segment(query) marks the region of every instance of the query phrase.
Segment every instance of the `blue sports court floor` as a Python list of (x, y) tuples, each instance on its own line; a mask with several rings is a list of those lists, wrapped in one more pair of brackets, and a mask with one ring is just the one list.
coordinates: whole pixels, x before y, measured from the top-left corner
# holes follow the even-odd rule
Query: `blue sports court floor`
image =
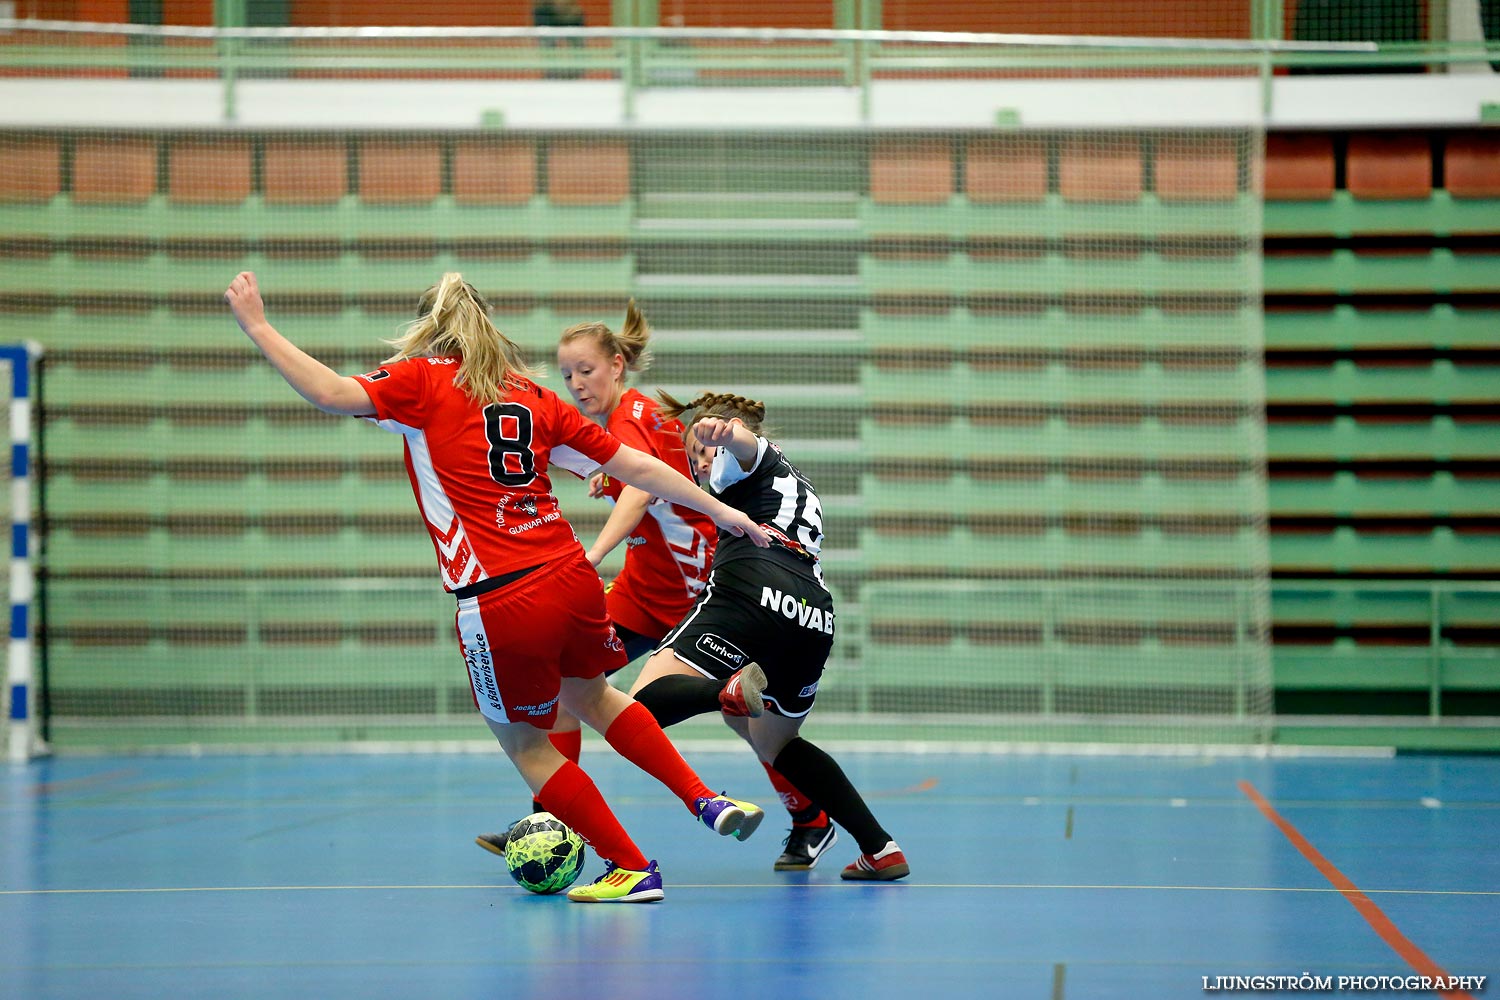
[[(1488, 976), (1484, 987), (1446, 995), (1484, 997), (1500, 972), (1500, 759), (1484, 757), (1306, 758), (1283, 759), (840, 753), (844, 765), (911, 858), (912, 878), (896, 884), (843, 884), (837, 873), (857, 850), (847, 835), (814, 873), (774, 874), (784, 813), (777, 806), (747, 843), (711, 836), (672, 797), (592, 740), (584, 762), (666, 879), (667, 900), (648, 906), (585, 906), (523, 893), (471, 838), (529, 810), (518, 777), (494, 754), (51, 759), (1, 770), (0, 995), (11, 1000), (66, 998), (500, 998), (504, 997), (715, 998), (1204, 998), (1219, 976)], [(688, 750), (708, 782), (776, 806), (749, 753)]]

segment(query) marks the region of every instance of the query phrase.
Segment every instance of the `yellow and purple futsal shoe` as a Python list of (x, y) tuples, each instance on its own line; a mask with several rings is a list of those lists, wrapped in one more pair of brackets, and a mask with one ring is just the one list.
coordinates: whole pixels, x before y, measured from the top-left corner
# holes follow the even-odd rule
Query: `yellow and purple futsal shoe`
[(695, 804), (696, 813), (706, 826), (723, 836), (732, 836), (741, 841), (748, 839), (758, 827), (764, 817), (764, 813), (759, 807), (747, 802), (735, 800), (721, 794), (710, 798), (699, 798)]
[(650, 861), (645, 871), (634, 871), (618, 867), (615, 863), (607, 861), (604, 873), (592, 883), (571, 889), (567, 895), (570, 901), (585, 903), (637, 903), (661, 901), (664, 897), (663, 883), (655, 861)]

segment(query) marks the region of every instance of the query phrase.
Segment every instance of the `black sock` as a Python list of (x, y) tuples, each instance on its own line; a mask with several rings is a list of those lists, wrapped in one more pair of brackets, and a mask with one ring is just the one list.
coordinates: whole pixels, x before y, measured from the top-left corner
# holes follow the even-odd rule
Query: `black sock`
[(659, 725), (664, 728), (698, 715), (721, 711), (722, 707), (718, 697), (726, 682), (703, 677), (675, 674), (660, 677), (635, 694), (634, 698), (648, 709)]
[(875, 819), (862, 798), (834, 759), (812, 743), (797, 736), (780, 751), (772, 766), (805, 795), (821, 805), (832, 819), (854, 836), (863, 853), (873, 854), (883, 849), (892, 838)]
[(791, 813), (791, 818), (794, 825), (811, 825), (821, 817), (826, 823), (827, 819), (822, 808), (815, 803), (805, 809)]

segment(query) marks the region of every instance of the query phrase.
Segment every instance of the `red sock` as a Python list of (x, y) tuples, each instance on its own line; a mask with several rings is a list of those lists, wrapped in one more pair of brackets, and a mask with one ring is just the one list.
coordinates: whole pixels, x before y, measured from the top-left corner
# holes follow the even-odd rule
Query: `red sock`
[(632, 871), (644, 870), (649, 862), (623, 828), (588, 775), (575, 763), (568, 761), (545, 783), (537, 796), (547, 810), (574, 830), (605, 860)]
[(804, 795), (781, 774), (769, 764), (762, 761), (762, 765), (785, 808), (795, 818), (806, 813), (814, 807), (812, 801)]
[(581, 730), (576, 730), (549, 733), (549, 739), (562, 755), (569, 760), (575, 763), (579, 762), (581, 757)]
[(664, 784), (696, 815), (695, 803), (698, 798), (711, 797), (715, 794), (690, 767), (667, 737), (648, 709), (634, 701), (609, 726), (604, 734), (606, 741), (622, 756)]
[[(581, 729), (563, 732), (549, 732), (549, 740), (567, 760), (577, 763), (581, 756)], [(533, 797), (532, 804), (533, 813), (549, 811), (542, 803), (539, 797)]]

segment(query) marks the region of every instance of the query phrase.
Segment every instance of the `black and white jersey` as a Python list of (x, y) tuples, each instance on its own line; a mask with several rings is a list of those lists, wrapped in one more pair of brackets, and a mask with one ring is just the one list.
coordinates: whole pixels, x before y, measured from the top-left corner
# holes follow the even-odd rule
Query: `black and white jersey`
[[(813, 573), (821, 580), (818, 558), (823, 537), (821, 504), (809, 479), (788, 460), (776, 444), (758, 436), (757, 460), (750, 472), (745, 472), (727, 448), (720, 448), (709, 476), (709, 492), (723, 502), (744, 512), (755, 522), (779, 531), (790, 545), (773, 545), (771, 549), (794, 552), (809, 565)], [(732, 535), (720, 529), (715, 565), (739, 558), (763, 556), (768, 550), (760, 550), (748, 539)]]

